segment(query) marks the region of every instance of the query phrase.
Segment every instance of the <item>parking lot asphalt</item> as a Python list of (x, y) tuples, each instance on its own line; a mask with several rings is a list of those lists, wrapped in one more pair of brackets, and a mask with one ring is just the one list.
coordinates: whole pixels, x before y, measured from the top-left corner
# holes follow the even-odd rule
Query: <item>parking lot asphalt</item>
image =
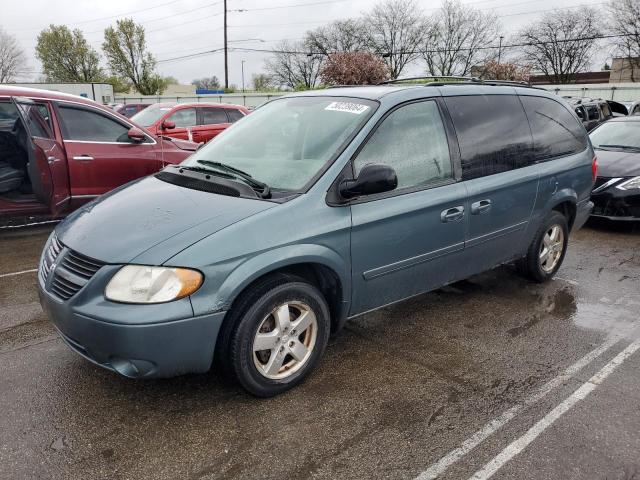
[(442, 289), (349, 321), (343, 331), (332, 339), (319, 369), (302, 386), (273, 399), (256, 399), (212, 373), (151, 381), (129, 380), (94, 366), (67, 349), (43, 314), (37, 300), (35, 267), (51, 226), (0, 232), (0, 478), (94, 479), (343, 478), (499, 478), (628, 479), (640, 477), (640, 228), (633, 226), (590, 225), (572, 235), (568, 255), (555, 280), (541, 286), (522, 279), (508, 265)]

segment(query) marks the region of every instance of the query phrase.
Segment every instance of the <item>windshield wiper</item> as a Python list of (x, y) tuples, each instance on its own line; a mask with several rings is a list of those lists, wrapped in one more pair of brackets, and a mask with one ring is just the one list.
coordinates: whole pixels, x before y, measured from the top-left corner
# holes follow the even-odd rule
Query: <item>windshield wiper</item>
[(210, 167), (216, 168), (226, 173), (230, 173), (234, 176), (241, 179), (259, 193), (262, 198), (268, 198), (270, 194), (270, 188), (267, 184), (254, 179), (251, 175), (241, 170), (223, 163), (209, 160), (197, 160), (197, 163)]
[(640, 147), (631, 146), (627, 145), (607, 144), (603, 144), (605, 145), (599, 145), (595, 148), (603, 149), (610, 148), (616, 148), (626, 150), (640, 151)]
[(222, 172), (212, 170), (209, 168), (200, 167), (196, 166), (186, 166), (180, 165), (179, 168), (181, 170), (193, 171), (216, 175), (224, 178), (231, 179), (236, 178), (232, 175)]

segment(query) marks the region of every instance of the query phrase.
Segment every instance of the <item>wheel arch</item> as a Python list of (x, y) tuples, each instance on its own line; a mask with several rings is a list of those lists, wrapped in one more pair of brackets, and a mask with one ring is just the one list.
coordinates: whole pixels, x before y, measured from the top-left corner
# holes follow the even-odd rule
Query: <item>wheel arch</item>
[(569, 231), (571, 231), (577, 214), (577, 196), (575, 192), (566, 189), (558, 192), (551, 200), (548, 211), (556, 211), (564, 215), (567, 220)]
[(302, 278), (317, 287), (323, 295), (328, 303), (331, 315), (331, 333), (337, 332), (343, 325), (348, 313), (351, 295), (350, 288), (350, 268), (347, 262), (336, 252), (326, 247), (317, 245), (294, 245), (266, 252), (243, 263), (230, 274), (219, 289), (219, 296), (231, 310), (240, 296), (258, 282), (271, 275), (286, 274)]

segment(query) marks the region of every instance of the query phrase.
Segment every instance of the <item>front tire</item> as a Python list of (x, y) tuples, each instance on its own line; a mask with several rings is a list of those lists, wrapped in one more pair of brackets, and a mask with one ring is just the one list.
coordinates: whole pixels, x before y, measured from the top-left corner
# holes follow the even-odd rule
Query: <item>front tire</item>
[(330, 322), (329, 309), (323, 296), (316, 287), (297, 277), (275, 276), (258, 285), (238, 302), (232, 315), (228, 341), (226, 358), (221, 359), (240, 384), (251, 394), (261, 397), (270, 397), (284, 392), (301, 383), (315, 367), (324, 353), (330, 333)]
[(564, 259), (567, 250), (569, 231), (566, 217), (557, 211), (553, 211), (547, 218), (536, 234), (527, 252), (526, 256), (517, 262), (518, 270), (526, 276), (540, 283), (544, 282), (552, 278), (560, 267)]

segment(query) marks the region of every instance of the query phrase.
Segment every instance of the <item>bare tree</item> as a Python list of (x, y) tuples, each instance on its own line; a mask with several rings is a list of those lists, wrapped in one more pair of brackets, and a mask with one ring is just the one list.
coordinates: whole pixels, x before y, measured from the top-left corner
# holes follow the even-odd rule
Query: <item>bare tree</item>
[(368, 50), (370, 46), (368, 37), (364, 23), (361, 19), (347, 19), (335, 21), (325, 26), (307, 32), (305, 36), (304, 43), (309, 50), (327, 55), (338, 52), (349, 52), (364, 51)]
[(399, 77), (408, 64), (419, 57), (418, 50), (423, 38), (424, 31), (423, 16), (414, 0), (385, 0), (375, 5), (372, 11), (364, 15), (363, 23), (367, 33), (369, 50), (383, 57), (389, 68), (391, 77), (395, 79)]
[(265, 68), (270, 76), (274, 85), (282, 86), (293, 89), (307, 89), (315, 87), (318, 84), (320, 72), (324, 56), (314, 52), (304, 53), (309, 51), (303, 42), (294, 43), (285, 40), (279, 43), (273, 51), (272, 57), (265, 62)]
[(500, 33), (500, 26), (495, 14), (485, 13), (463, 4), (458, 0), (445, 0), (441, 8), (427, 21), (424, 38), (423, 49), (423, 57), (426, 62), (429, 75), (467, 75), (475, 65), (485, 63), (496, 53), (491, 49), (486, 49), (497, 41)]
[(16, 76), (19, 74), (26, 60), (24, 52), (15, 37), (10, 35), (0, 28), (0, 83), (5, 83), (14, 81)]
[(539, 70), (553, 83), (569, 83), (573, 81), (575, 74), (586, 69), (591, 63), (597, 41), (594, 37), (600, 36), (598, 13), (595, 9), (586, 7), (579, 10), (563, 11), (555, 11), (544, 15), (536, 22), (522, 30), (518, 37), (523, 46), (523, 59), (531, 65), (534, 69)]
[(214, 75), (210, 77), (204, 77), (199, 79), (195, 79), (190, 83), (198, 89), (215, 90), (220, 89), (220, 82), (217, 76)]
[(607, 7), (609, 15), (609, 29), (611, 33), (618, 36), (613, 41), (617, 51), (629, 62), (631, 73), (631, 81), (635, 83), (635, 70), (640, 68), (640, 0), (611, 0)]

